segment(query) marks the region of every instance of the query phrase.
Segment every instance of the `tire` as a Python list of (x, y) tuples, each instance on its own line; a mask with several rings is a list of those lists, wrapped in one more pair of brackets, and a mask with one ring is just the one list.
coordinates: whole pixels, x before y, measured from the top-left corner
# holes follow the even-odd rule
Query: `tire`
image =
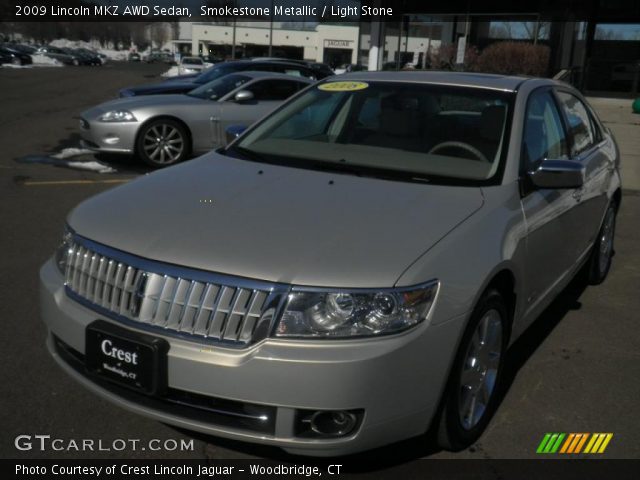
[(592, 285), (597, 285), (602, 283), (606, 278), (610, 269), (614, 253), (614, 242), (617, 205), (612, 202), (608, 207), (606, 212), (597, 238), (586, 266), (587, 282)]
[(458, 451), (470, 446), (481, 436), (497, 407), (499, 394), (501, 390), (504, 359), (509, 335), (508, 309), (502, 296), (496, 289), (490, 289), (483, 295), (474, 311), (461, 341), (451, 372), (437, 425), (437, 443), (445, 450)]
[(178, 163), (186, 159), (190, 153), (189, 136), (184, 126), (178, 122), (174, 120), (166, 118), (161, 118), (150, 122), (144, 125), (139, 132), (136, 144), (136, 151), (139, 157), (147, 164), (155, 168), (161, 168)]
[(12, 62), (10, 62), (14, 65), (22, 65), (22, 63), (20, 59), (16, 57), (14, 57), (13, 59), (12, 57)]

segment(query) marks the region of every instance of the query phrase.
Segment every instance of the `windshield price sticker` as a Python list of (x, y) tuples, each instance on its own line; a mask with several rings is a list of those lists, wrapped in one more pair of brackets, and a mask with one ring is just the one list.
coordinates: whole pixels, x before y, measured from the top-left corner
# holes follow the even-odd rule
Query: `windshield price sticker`
[(364, 82), (360, 82), (343, 81), (339, 82), (330, 82), (321, 85), (317, 88), (324, 91), (336, 92), (349, 91), (354, 91), (366, 89), (369, 85)]

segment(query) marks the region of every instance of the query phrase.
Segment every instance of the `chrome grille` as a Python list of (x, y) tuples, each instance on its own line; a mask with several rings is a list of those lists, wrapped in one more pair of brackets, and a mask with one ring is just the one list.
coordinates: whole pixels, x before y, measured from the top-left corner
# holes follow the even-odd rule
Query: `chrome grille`
[(249, 344), (256, 340), (256, 334), (263, 336), (270, 328), (258, 328), (261, 323), (270, 323), (273, 318), (273, 308), (267, 308), (274, 290), (247, 288), (156, 273), (139, 268), (97, 252), (75, 241), (67, 251), (66, 288), (81, 300), (117, 316), (136, 322), (143, 326), (160, 328), (170, 333), (189, 335), (199, 338), (242, 344)]

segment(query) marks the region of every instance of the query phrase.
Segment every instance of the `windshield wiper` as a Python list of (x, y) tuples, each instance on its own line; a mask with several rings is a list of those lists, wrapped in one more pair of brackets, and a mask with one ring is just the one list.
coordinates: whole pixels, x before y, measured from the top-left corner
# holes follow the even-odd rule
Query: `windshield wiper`
[(263, 156), (252, 150), (247, 149), (243, 147), (235, 146), (225, 148), (224, 153), (237, 154), (247, 160), (265, 163), (273, 163)]
[(442, 184), (446, 183), (457, 184), (465, 183), (453, 178), (441, 176), (423, 175), (417, 172), (388, 169), (352, 164), (347, 164), (345, 158), (338, 161), (326, 161), (296, 157), (279, 157), (270, 155), (266, 156), (245, 148), (237, 146), (227, 148), (221, 152), (240, 158), (251, 161), (297, 168), (302, 168), (325, 172), (333, 172), (362, 177), (427, 184)]

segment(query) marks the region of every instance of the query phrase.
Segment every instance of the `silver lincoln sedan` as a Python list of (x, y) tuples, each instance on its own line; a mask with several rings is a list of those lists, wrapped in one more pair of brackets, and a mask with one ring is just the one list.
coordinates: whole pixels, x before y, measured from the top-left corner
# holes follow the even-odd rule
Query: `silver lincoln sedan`
[(227, 75), (200, 86), (185, 94), (139, 96), (114, 100), (101, 104), (82, 113), (80, 119), (80, 125), (83, 147), (100, 152), (135, 154), (152, 167), (165, 167), (187, 159), (193, 154), (201, 154), (226, 144), (225, 128), (234, 123), (250, 124), (259, 119), (292, 95), (313, 82), (306, 78), (268, 72), (244, 71)]
[(292, 453), (325, 456), (354, 453), (425, 433), (432, 424), (440, 446), (457, 451), (477, 441), (499, 405), (506, 350), (576, 274), (593, 285), (604, 281), (612, 261), (615, 220), (621, 199), (618, 147), (579, 91), (553, 80), (458, 73), (414, 72), (357, 72), (311, 85), (223, 148), (186, 163), (148, 175), (87, 200), (70, 213), (60, 248), (41, 270), (41, 311), (49, 332), (48, 349), (63, 369), (87, 388), (122, 407), (169, 424), (232, 439), (279, 446)]

